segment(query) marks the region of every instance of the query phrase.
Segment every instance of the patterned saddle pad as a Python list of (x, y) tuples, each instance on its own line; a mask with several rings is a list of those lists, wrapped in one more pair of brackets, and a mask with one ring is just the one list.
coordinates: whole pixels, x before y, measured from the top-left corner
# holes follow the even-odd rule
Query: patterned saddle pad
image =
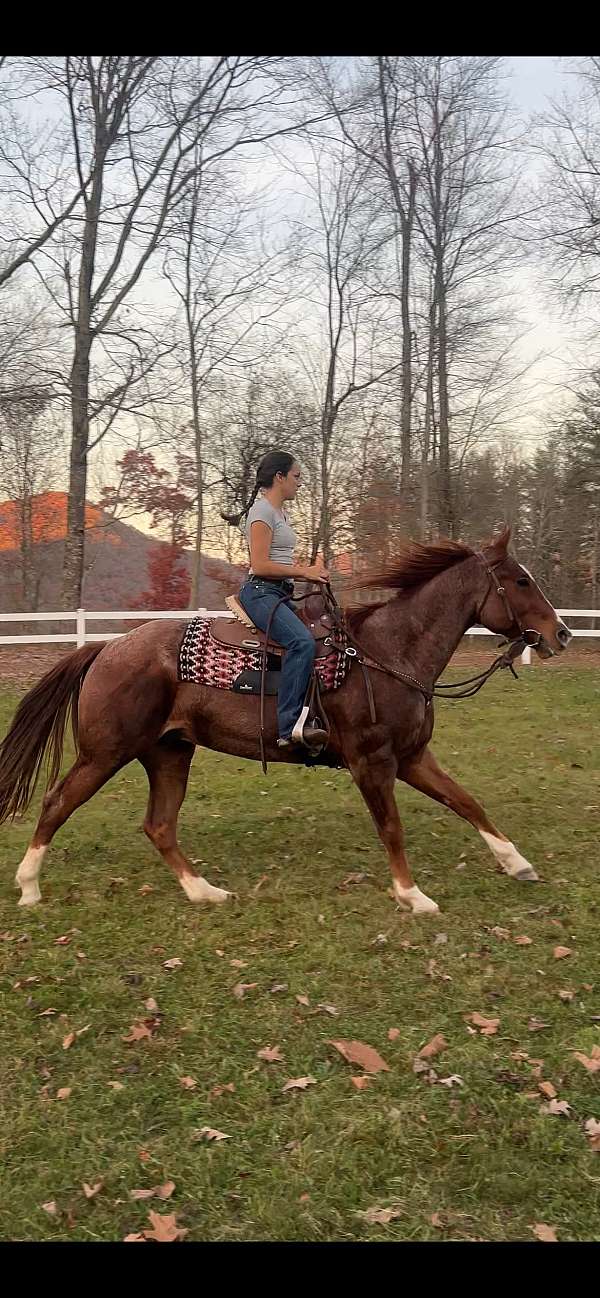
[[(236, 690), (237, 682), (237, 692), (254, 693), (260, 691), (261, 652), (222, 645), (213, 640), (210, 634), (210, 618), (197, 617), (188, 623), (181, 643), (179, 655), (179, 679), (183, 682), (190, 682), (228, 690)], [(346, 676), (350, 660), (344, 652), (332, 648), (331, 652), (315, 660), (314, 668), (321, 690), (325, 692), (339, 688)], [(271, 670), (267, 672), (268, 680), (268, 693), (276, 693), (280, 672)]]

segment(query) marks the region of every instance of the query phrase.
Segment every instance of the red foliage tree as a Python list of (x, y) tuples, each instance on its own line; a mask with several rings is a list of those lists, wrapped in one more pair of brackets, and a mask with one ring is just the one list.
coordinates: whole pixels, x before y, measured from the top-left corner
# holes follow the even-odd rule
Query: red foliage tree
[(139, 599), (132, 604), (132, 608), (165, 610), (172, 609), (183, 609), (187, 607), (190, 595), (191, 583), (189, 572), (178, 546), (164, 544), (156, 547), (148, 560), (148, 577), (150, 584), (149, 589), (143, 592)]

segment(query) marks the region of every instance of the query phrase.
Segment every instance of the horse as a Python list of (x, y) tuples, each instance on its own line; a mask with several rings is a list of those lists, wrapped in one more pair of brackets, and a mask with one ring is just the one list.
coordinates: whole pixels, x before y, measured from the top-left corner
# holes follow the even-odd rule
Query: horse
[[(342, 685), (322, 699), (331, 731), (325, 761), (346, 767), (361, 793), (388, 856), (396, 903), (415, 914), (436, 913), (440, 907), (415, 884), (405, 852), (402, 826), (393, 792), (398, 779), (450, 808), (478, 831), (504, 871), (516, 880), (536, 881), (536, 870), (488, 816), (484, 808), (440, 767), (429, 745), (434, 726), (433, 694), (436, 682), (466, 631), (476, 623), (510, 639), (522, 633), (525, 625), (541, 659), (563, 652), (572, 636), (527, 569), (508, 553), (509, 527), (478, 551), (463, 543), (443, 540), (429, 545), (405, 544), (382, 570), (360, 579), (360, 587), (390, 591), (386, 600), (346, 611), (347, 631), (363, 654), (363, 668), (356, 657)], [(222, 903), (232, 894), (199, 876), (177, 842), (177, 817), (185, 795), (191, 761), (196, 745), (239, 757), (258, 760), (259, 699), (226, 690), (180, 681), (177, 655), (188, 622), (155, 620), (103, 644), (87, 644), (62, 659), (22, 698), (0, 750), (0, 823), (28, 808), (45, 755), (48, 762), (48, 782), (37, 826), (14, 880), (22, 892), (18, 904), (27, 907), (40, 901), (39, 873), (51, 840), (70, 815), (130, 761), (139, 760), (149, 779), (149, 797), (143, 830), (172, 869), (190, 902)], [(277, 749), (276, 699), (265, 699), (265, 750), (271, 762), (304, 762), (302, 751)], [(70, 710), (77, 757), (65, 777), (59, 780), (66, 721)]]

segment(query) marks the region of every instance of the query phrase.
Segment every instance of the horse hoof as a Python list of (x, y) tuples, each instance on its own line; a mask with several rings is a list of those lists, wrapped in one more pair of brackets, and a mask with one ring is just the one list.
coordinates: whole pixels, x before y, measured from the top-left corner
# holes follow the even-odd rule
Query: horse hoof
[(32, 906), (38, 904), (41, 900), (41, 894), (38, 888), (34, 891), (28, 892), (23, 892), (17, 903), (19, 907)]
[(532, 882), (539, 881), (539, 876), (532, 866), (527, 866), (518, 871), (513, 877), (519, 881), (528, 881)]
[(194, 903), (208, 902), (214, 904), (221, 904), (227, 901), (232, 894), (228, 891), (214, 886), (200, 876), (182, 875), (180, 881), (182, 886), (189, 900)]
[(439, 906), (415, 885), (409, 888), (402, 888), (394, 883), (394, 891), (396, 899), (399, 905), (405, 909), (415, 914), (430, 914), (439, 913)]

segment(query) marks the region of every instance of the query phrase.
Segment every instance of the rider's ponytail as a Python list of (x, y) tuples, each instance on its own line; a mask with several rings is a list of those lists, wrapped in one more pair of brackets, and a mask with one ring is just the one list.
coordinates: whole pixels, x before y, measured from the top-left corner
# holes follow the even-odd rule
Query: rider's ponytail
[(239, 513), (232, 514), (220, 513), (223, 520), (234, 526), (238, 526), (247, 515), (255, 501), (260, 490), (271, 487), (277, 474), (287, 475), (296, 461), (294, 456), (289, 453), (280, 451), (271, 451), (265, 455), (258, 466), (255, 485), (251, 496), (247, 504)]

